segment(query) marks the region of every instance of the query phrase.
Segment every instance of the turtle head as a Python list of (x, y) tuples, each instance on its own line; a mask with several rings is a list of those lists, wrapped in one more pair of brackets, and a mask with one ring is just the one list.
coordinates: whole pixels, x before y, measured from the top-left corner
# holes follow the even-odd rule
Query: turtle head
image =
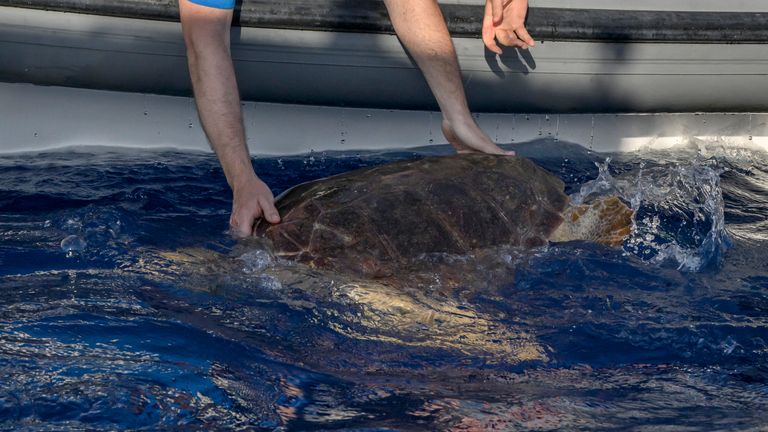
[(549, 241), (560, 242), (578, 240), (590, 241), (614, 247), (621, 246), (631, 232), (635, 212), (616, 196), (609, 196), (599, 198), (587, 204), (573, 205), (566, 208), (563, 214), (564, 221), (550, 237)]

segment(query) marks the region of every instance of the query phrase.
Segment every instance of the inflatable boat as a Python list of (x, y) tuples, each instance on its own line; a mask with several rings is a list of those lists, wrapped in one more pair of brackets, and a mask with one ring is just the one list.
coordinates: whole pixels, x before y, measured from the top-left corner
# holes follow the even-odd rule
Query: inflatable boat
[[(487, 118), (508, 113), (541, 114), (526, 130), (555, 135), (566, 134), (569, 124), (578, 124), (578, 138), (595, 140), (595, 116), (576, 119), (567, 115), (598, 114), (597, 124), (608, 113), (763, 113), (768, 99), (768, 4), (760, 0), (745, 0), (728, 3), (728, 12), (713, 1), (644, 2), (645, 10), (629, 9), (620, 2), (551, 0), (531, 1), (527, 27), (540, 44), (528, 51), (508, 49), (499, 57), (484, 49), (480, 36), (483, 0), (440, 3), (459, 56), (471, 109)], [(159, 112), (192, 131), (195, 141), (201, 136), (189, 98), (191, 90), (175, 0), (0, 0), (0, 83), (0, 110), (7, 119), (19, 114), (18, 107), (27, 104), (56, 106), (57, 101), (72, 101), (73, 89), (117, 92), (121, 96), (79, 91), (77, 98), (96, 99), (97, 116), (112, 108), (123, 121), (154, 115), (158, 127), (167, 121), (158, 119)], [(232, 34), (232, 48), (243, 100), (268, 113), (259, 115), (272, 125), (273, 116), (299, 118), (311, 107), (339, 107), (332, 119), (347, 126), (330, 127), (338, 145), (350, 142), (338, 130), (350, 126), (353, 118), (370, 118), (368, 110), (396, 117), (390, 110), (417, 110), (419, 143), (432, 142), (434, 101), (421, 75), (398, 42), (381, 1), (357, 0), (305, 0), (285, 2), (244, 0), (237, 6)], [(750, 130), (766, 126), (762, 114), (728, 115), (725, 127), (737, 121), (739, 130), (724, 132), (719, 135), (761, 135)], [(67, 88), (45, 92), (54, 102), (32, 102), (43, 90), (28, 88), (27, 84)], [(174, 140), (167, 128), (158, 130), (161, 141)], [(316, 121), (320, 136), (329, 127), (325, 119)], [(9, 134), (18, 139), (31, 134), (25, 129)], [(505, 121), (493, 127), (525, 129)], [(105, 101), (123, 97), (122, 109)], [(256, 119), (251, 128), (266, 126)], [(499, 141), (515, 140), (502, 133)], [(363, 123), (361, 130), (376, 131)], [(276, 140), (285, 132), (275, 130)], [(131, 115), (119, 111), (131, 107)], [(263, 109), (263, 104), (281, 104)]]

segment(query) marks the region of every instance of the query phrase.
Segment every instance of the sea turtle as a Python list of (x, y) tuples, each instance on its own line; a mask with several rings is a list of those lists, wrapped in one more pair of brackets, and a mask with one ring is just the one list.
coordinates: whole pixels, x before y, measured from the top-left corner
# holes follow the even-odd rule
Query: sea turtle
[[(629, 233), (633, 212), (617, 198), (602, 199), (586, 205), (570, 206), (562, 181), (526, 158), (477, 154), (464, 154), (402, 161), (354, 171), (299, 185), (278, 196), (276, 204), (283, 218), (279, 225), (257, 224), (254, 239), (243, 240), (227, 254), (198, 249), (162, 253), (163, 262), (147, 260), (144, 269), (159, 274), (170, 270), (193, 284), (224, 295), (248, 296), (250, 287), (264, 282), (252, 278), (265, 276), (279, 282), (278, 297), (292, 309), (300, 308), (334, 331), (359, 340), (370, 340), (422, 348), (458, 350), (509, 363), (547, 360), (546, 349), (526, 330), (501, 324), (497, 318), (478, 311), (452, 289), (478, 289), (489, 272), (495, 271), (508, 278), (512, 261), (498, 270), (497, 262), (485, 267), (485, 257), (497, 258), (499, 250), (533, 248), (551, 241), (585, 239), (616, 246)], [(289, 292), (300, 292), (303, 299), (299, 301)], [(266, 254), (283, 260), (263, 259)]]
[(619, 245), (630, 232), (633, 212), (616, 197), (608, 197), (586, 205), (570, 206), (562, 180), (525, 158), (479, 154), (459, 155), (407, 160), (359, 170), (299, 185), (281, 194), (276, 204), (284, 219), (276, 225), (261, 223), (256, 227), (256, 235), (267, 238), (278, 256), (321, 268), (369, 278), (390, 277), (399, 273), (402, 266), (411, 266), (426, 254), (446, 254), (465, 255), (481, 249), (504, 245), (528, 248), (545, 245), (549, 241), (587, 240), (614, 246)]

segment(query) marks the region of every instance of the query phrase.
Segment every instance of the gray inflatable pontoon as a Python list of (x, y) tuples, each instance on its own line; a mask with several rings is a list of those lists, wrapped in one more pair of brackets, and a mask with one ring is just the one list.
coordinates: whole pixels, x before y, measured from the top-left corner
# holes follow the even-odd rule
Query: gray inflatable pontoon
[[(734, 0), (725, 6), (717, 0), (648, 0), (641, 3), (612, 0), (532, 0), (527, 27), (540, 43), (529, 51), (507, 50), (501, 58), (487, 52), (479, 38), (483, 0), (455, 0), (441, 4), (456, 45), (470, 104), (480, 124), (497, 142), (516, 142), (543, 137), (576, 142), (597, 150), (612, 151), (685, 144), (694, 139), (768, 148), (768, 40), (768, 4), (763, 0)], [(0, 152), (37, 150), (72, 145), (163, 146), (208, 149), (193, 104), (176, 2), (172, 0), (0, 0)], [(283, 154), (328, 149), (376, 149), (444, 143), (434, 102), (423, 79), (394, 36), (381, 0), (296, 0), (290, 1), (244, 0), (238, 7), (232, 32), (233, 53), (244, 103), (244, 117), (249, 145), (253, 153)]]
[[(472, 110), (482, 112), (616, 112), (765, 111), (768, 94), (768, 6), (756, 1), (729, 2), (729, 12), (703, 11), (708, 1), (676, 1), (688, 11), (581, 9), (558, 7), (531, 7), (527, 28), (542, 43), (528, 52), (509, 49), (499, 58), (485, 50), (479, 38), (483, 1), (467, 1), (441, 4), (459, 54)], [(233, 33), (233, 49), (243, 100), (299, 104), (400, 109), (436, 109), (425, 83), (395, 38), (382, 2), (366, 0), (295, 0), (291, 1), (245, 0), (238, 6)], [(0, 0), (0, 81), (186, 96), (191, 94), (175, 0)], [(547, 6), (567, 4), (566, 0), (539, 2)]]

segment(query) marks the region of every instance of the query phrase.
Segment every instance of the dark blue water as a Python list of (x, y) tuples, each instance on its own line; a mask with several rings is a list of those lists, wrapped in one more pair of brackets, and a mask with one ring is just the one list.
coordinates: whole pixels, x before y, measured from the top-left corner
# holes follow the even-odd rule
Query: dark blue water
[[(661, 153), (601, 155), (568, 144), (542, 141), (516, 148), (562, 178), (575, 201), (597, 194), (618, 194), (638, 211), (632, 235), (619, 250), (576, 241), (524, 253), (503, 248), (472, 257), (426, 256), (419, 277), (399, 290), (303, 269), (236, 242), (226, 234), (231, 198), (221, 170), (212, 154), (167, 151), (80, 150), (0, 156), (0, 430), (765, 430), (768, 394), (768, 156), (758, 151), (704, 146)], [(297, 183), (366, 166), (447, 151), (438, 147), (391, 153), (329, 153), (253, 160), (258, 173), (278, 193)], [(465, 279), (459, 285), (444, 282), (457, 273)]]

